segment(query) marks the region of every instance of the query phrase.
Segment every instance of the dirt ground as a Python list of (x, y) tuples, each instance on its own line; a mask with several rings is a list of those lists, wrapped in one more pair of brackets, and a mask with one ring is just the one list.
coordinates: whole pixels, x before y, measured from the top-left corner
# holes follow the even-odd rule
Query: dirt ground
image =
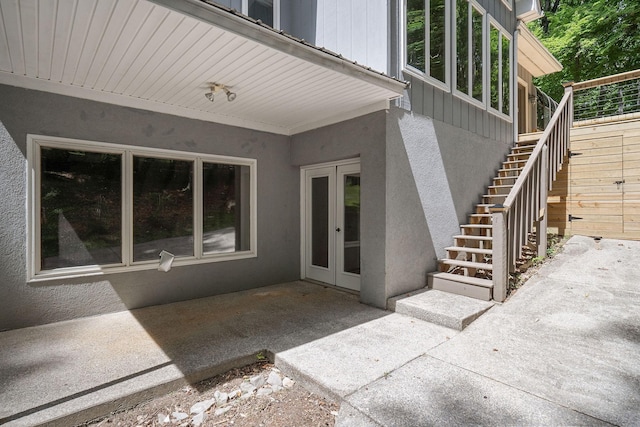
[[(308, 391), (282, 374), (267, 360), (243, 368), (233, 369), (223, 374), (180, 389), (138, 405), (132, 409), (112, 414), (107, 417), (84, 424), (91, 427), (124, 426), (221, 426), (289, 427), (310, 426), (334, 426), (335, 420), (339, 407), (336, 403), (324, 399)], [(220, 397), (221, 393), (229, 396), (228, 404), (214, 404), (204, 412), (203, 420), (194, 416), (193, 405)], [(261, 382), (259, 375), (266, 381), (273, 372), (284, 379), (282, 387), (272, 386), (267, 382), (251, 392), (251, 384)]]

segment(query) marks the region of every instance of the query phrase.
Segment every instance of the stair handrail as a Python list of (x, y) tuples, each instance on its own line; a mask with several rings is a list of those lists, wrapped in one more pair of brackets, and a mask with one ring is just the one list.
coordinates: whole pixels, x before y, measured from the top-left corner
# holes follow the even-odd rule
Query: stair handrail
[(490, 210), (492, 214), (493, 252), (492, 260), (493, 266), (493, 300), (500, 301), (506, 300), (509, 273), (515, 271), (517, 261), (522, 255), (522, 251), (530, 233), (536, 228), (536, 240), (538, 256), (546, 257), (547, 235), (547, 194), (551, 189), (557, 173), (561, 169), (569, 147), (570, 131), (573, 121), (573, 83), (566, 83), (564, 95), (544, 132), (536, 145), (503, 204), (493, 206)]

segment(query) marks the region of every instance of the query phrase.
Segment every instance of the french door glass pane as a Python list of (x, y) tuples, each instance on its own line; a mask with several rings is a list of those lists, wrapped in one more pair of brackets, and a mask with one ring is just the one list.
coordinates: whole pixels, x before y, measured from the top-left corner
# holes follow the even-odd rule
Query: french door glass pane
[(250, 174), (248, 166), (208, 163), (203, 163), (203, 253), (224, 253), (249, 250), (250, 238), (250, 197), (249, 180)]
[(133, 249), (134, 261), (157, 260), (161, 251), (165, 250), (177, 256), (193, 256), (193, 161), (141, 157), (133, 156)]
[(122, 207), (122, 186), (121, 181), (122, 159), (120, 154), (112, 154), (42, 147), (41, 152), (40, 185), (41, 269), (49, 269), (88, 265), (121, 263), (122, 233), (121, 211)]
[(344, 272), (360, 274), (360, 174), (344, 175)]
[(329, 232), (328, 228), (329, 218), (329, 177), (316, 177), (312, 178), (311, 187), (311, 228), (311, 253), (311, 257), (312, 265), (329, 268)]

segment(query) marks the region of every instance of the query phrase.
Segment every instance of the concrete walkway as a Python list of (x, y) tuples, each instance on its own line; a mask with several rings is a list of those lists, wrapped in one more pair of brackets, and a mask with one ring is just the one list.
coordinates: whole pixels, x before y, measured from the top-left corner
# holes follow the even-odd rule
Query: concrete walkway
[(409, 317), (359, 304), (355, 296), (308, 283), (296, 282), (233, 294), (0, 333), (0, 425), (75, 424), (188, 382), (194, 382), (255, 359), (255, 352), (269, 351), (279, 367), (311, 390), (338, 400), (342, 404), (337, 424), (343, 426), (499, 425), (640, 425), (640, 242), (605, 240), (598, 243), (589, 238), (573, 237), (565, 246), (565, 250), (503, 305), (496, 305), (462, 332)]

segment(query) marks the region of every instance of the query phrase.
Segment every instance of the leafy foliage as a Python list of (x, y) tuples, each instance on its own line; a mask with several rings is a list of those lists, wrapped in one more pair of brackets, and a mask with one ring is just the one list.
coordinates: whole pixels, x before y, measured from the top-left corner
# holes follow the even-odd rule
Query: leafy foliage
[(545, 92), (558, 101), (562, 97), (563, 90), (560, 82), (567, 81), (578, 82), (640, 68), (640, 36), (640, 2), (635, 0), (544, 0), (542, 4), (546, 17), (529, 25), (531, 30), (563, 65), (564, 69), (560, 72), (537, 79), (536, 84)]

